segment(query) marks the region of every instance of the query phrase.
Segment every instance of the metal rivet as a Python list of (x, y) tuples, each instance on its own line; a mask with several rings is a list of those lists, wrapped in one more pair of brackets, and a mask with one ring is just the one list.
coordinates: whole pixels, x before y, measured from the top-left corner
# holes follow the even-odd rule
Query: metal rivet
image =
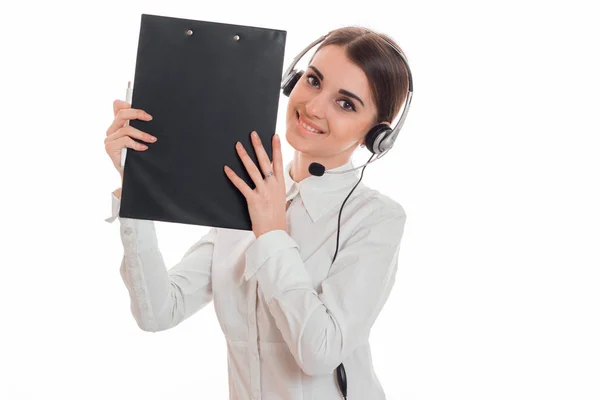
[(190, 29), (186, 31), (186, 35), (191, 36), (193, 33), (194, 32)]
[(239, 41), (240, 37), (240, 36), (236, 34), (236, 35), (233, 36), (233, 38), (235, 41)]

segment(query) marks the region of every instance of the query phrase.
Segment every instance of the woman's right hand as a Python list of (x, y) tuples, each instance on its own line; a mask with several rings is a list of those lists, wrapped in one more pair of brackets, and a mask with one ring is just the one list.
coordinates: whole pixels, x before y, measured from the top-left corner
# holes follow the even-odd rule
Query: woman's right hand
[(134, 138), (144, 142), (153, 143), (157, 140), (155, 137), (126, 124), (127, 121), (137, 119), (148, 121), (153, 117), (139, 109), (132, 109), (130, 104), (121, 100), (114, 100), (113, 105), (114, 120), (106, 131), (105, 150), (109, 156), (114, 166), (123, 178), (123, 170), (121, 166), (121, 149), (128, 148), (138, 151), (145, 151), (148, 147), (144, 144), (139, 143), (133, 140)]

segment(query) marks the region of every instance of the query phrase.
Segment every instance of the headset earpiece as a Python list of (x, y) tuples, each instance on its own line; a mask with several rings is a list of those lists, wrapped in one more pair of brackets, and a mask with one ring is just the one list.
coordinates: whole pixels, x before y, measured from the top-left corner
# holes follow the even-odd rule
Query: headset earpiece
[(378, 154), (382, 153), (387, 150), (385, 146), (381, 146), (381, 144), (386, 137), (392, 132), (392, 128), (386, 124), (378, 124), (373, 127), (367, 134), (365, 140), (365, 144), (367, 148), (370, 152), (374, 154)]
[(289, 97), (289, 96), (296, 84), (304, 73), (304, 71), (300, 71), (292, 70), (288, 75), (284, 81), (281, 87), (282, 88), (282, 92), (285, 96)]

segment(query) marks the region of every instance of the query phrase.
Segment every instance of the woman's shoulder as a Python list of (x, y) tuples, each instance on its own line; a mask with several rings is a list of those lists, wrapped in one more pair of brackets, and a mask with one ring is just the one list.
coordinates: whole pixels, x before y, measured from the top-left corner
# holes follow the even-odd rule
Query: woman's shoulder
[(372, 210), (372, 212), (386, 218), (406, 218), (406, 213), (404, 208), (400, 202), (385, 194), (375, 189), (369, 187), (363, 184), (356, 188), (360, 190), (360, 194), (362, 205)]

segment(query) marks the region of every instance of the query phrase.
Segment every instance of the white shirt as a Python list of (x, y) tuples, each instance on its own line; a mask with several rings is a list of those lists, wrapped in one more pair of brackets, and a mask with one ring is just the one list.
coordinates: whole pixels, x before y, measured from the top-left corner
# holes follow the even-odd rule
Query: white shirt
[[(286, 213), (287, 229), (267, 232), (257, 239), (252, 231), (247, 231), (213, 227), (187, 251), (180, 262), (168, 270), (159, 250), (153, 221), (117, 217), (120, 201), (113, 195), (113, 216), (106, 221), (120, 220), (120, 230), (124, 251), (120, 272), (131, 299), (131, 312), (140, 328), (152, 332), (170, 329), (194, 314), (212, 301), (227, 344), (230, 400), (327, 400), (342, 399), (336, 380), (335, 368), (343, 361), (348, 381), (348, 399), (379, 400), (386, 397), (373, 369), (369, 341), (370, 330), (388, 297), (393, 285), (398, 264), (397, 259), (406, 219), (404, 208), (388, 197), (360, 183), (345, 204), (342, 212), (339, 248), (334, 265), (330, 268), (336, 248), (338, 214), (343, 201), (359, 179), (360, 169), (343, 174), (326, 174), (322, 177), (310, 176), (297, 184), (290, 176), (291, 162), (284, 168), (287, 200), (293, 199)], [(354, 164), (350, 161), (332, 171), (351, 169)]]

